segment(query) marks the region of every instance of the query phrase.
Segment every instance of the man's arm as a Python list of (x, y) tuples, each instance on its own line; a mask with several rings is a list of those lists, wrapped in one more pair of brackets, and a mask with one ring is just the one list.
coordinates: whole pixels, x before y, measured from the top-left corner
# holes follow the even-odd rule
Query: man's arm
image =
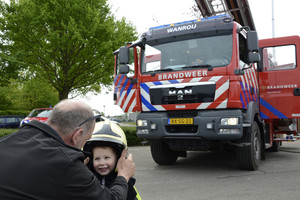
[(117, 176), (113, 184), (110, 188), (110, 190), (117, 199), (120, 200), (124, 199), (125, 200), (127, 198), (128, 188), (128, 184), (126, 180), (123, 176)]
[(101, 185), (97, 178), (94, 175), (82, 162), (80, 159), (76, 159), (76, 160), (69, 164), (69, 165), (63, 174), (65, 174), (61, 178), (61, 184), (58, 186), (59, 190), (57, 194), (55, 199), (60, 200), (66, 199), (79, 200), (94, 200), (98, 199), (101, 200), (105, 199), (110, 200), (126, 200), (128, 188), (128, 183), (124, 177), (118, 177), (111, 188), (111, 189)]

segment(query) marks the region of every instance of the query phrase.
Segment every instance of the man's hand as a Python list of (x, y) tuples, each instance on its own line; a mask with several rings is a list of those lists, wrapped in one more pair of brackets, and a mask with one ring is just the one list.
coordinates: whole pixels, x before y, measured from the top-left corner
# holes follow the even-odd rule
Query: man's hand
[(129, 154), (126, 160), (127, 151), (129, 150), (125, 149), (124, 149), (118, 162), (117, 165), (118, 176), (123, 176), (127, 181), (127, 183), (129, 179), (134, 176), (135, 170), (135, 164), (133, 162), (132, 158), (132, 154)]
[(90, 157), (86, 157), (84, 161), (84, 164), (87, 165), (88, 164), (90, 159), (88, 158)]

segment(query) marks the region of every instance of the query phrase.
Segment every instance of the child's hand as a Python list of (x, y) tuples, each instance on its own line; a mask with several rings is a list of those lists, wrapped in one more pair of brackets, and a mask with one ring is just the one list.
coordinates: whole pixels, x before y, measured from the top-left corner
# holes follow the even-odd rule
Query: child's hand
[(117, 165), (118, 176), (123, 176), (127, 181), (127, 183), (129, 179), (134, 176), (135, 170), (135, 165), (132, 158), (132, 154), (129, 154), (126, 160), (127, 151), (129, 150), (125, 149), (124, 149), (118, 162)]

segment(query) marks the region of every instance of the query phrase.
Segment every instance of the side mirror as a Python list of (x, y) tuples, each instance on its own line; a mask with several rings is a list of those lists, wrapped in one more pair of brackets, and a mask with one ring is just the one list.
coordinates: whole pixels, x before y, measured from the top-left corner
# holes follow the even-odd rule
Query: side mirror
[(121, 74), (125, 74), (129, 73), (129, 66), (127, 65), (123, 65), (119, 67), (119, 73)]
[(128, 64), (129, 62), (129, 48), (126, 46), (122, 47), (120, 47), (119, 52), (119, 56), (118, 54), (119, 58), (119, 64)]
[(251, 52), (258, 52), (259, 49), (258, 40), (257, 32), (255, 31), (248, 31), (247, 34), (247, 43), (248, 51)]
[(258, 52), (259, 52), (258, 38), (257, 33), (256, 31), (248, 31), (247, 34), (247, 40), (248, 56), (248, 62), (250, 63), (259, 62), (260, 60), (260, 56)]

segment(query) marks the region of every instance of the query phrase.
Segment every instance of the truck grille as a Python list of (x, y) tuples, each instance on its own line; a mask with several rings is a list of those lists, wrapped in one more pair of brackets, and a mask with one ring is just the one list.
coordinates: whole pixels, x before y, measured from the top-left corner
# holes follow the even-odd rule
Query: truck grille
[(189, 83), (181, 84), (175, 84), (165, 85), (159, 86), (161, 85), (150, 87), (150, 94), (151, 104), (154, 105), (160, 105), (177, 104), (194, 103), (213, 102), (214, 100), (215, 93), (216, 87), (215, 83), (205, 83), (198, 82), (200, 83), (187, 84)]
[(196, 133), (198, 129), (198, 125), (167, 125), (166, 127), (165, 125), (166, 132), (171, 133)]
[(185, 110), (184, 112), (180, 111), (171, 111), (167, 112), (167, 116), (168, 118), (175, 117), (175, 118), (178, 117), (196, 117), (198, 112), (195, 110)]

